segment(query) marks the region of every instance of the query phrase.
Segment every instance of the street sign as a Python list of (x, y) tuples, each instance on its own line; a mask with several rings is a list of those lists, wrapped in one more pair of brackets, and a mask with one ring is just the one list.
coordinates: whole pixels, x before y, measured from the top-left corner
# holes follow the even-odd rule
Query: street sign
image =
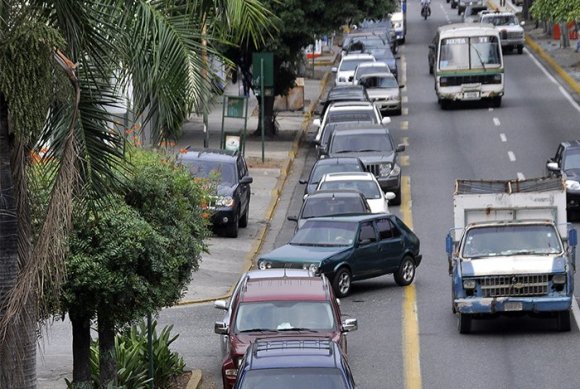
[[(252, 60), (252, 82), (254, 90), (258, 90), (260, 88), (262, 79), (263, 77), (263, 87), (274, 87), (274, 76), (273, 53), (269, 52), (260, 52), (258, 53), (253, 53)], [(263, 74), (261, 76), (262, 62), (263, 61)]]
[(245, 118), (245, 103), (246, 97), (229, 96), (225, 96), (226, 98), (226, 104), (227, 104), (225, 116), (227, 117), (240, 118)]

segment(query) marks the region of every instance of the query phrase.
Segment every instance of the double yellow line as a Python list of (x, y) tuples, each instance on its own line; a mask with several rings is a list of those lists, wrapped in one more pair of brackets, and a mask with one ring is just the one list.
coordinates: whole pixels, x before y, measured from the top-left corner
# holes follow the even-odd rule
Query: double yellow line
[[(416, 290), (415, 283), (403, 288), (402, 319), (402, 339), (403, 369), (404, 373), (403, 380), (405, 389), (422, 389), (422, 384), (420, 362), (420, 352), (419, 329)], [(402, 176), (401, 189), (402, 201), (400, 210), (402, 219), (409, 228), (413, 229), (412, 206), (410, 184), (410, 176)], [(401, 63), (402, 73), (406, 82), (406, 64), (404, 56), (401, 56)], [(405, 131), (409, 129), (408, 122), (406, 120), (401, 123), (401, 130)], [(401, 164), (408, 166), (409, 163), (408, 158), (402, 158)], [(408, 137), (403, 137), (404, 143), (408, 144)], [(408, 114), (407, 108), (403, 114)]]

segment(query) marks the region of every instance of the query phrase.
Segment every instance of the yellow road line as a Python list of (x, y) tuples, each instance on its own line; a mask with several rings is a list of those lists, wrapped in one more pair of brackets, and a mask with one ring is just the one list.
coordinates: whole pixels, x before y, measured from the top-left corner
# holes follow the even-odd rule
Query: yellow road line
[[(416, 292), (415, 283), (403, 288), (402, 321), (402, 343), (404, 379), (404, 385), (405, 389), (422, 389), (422, 384), (420, 362), (420, 350), (419, 331), (418, 314), (416, 300)], [(403, 176), (401, 184), (402, 201), (401, 210), (402, 220), (413, 230), (412, 207), (410, 192), (410, 176)]]
[(407, 121), (401, 121), (400, 125), (400, 129), (403, 130), (408, 130), (409, 128), (409, 122)]

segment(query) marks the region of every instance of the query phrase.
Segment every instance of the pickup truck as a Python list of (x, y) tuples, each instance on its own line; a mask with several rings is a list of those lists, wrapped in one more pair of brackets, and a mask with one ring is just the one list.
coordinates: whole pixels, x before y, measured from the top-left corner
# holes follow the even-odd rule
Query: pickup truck
[(457, 180), (454, 195), (454, 226), (447, 235), (446, 246), (449, 273), (452, 278), (452, 310), (457, 315), (459, 333), (467, 333), (471, 331), (473, 319), (494, 317), (500, 315), (520, 315), (525, 314), (555, 317), (559, 331), (570, 331), (570, 311), (573, 298), (575, 265), (575, 247), (577, 243), (577, 232), (566, 221), (566, 195), (564, 182), (558, 178), (535, 178), (526, 180)]

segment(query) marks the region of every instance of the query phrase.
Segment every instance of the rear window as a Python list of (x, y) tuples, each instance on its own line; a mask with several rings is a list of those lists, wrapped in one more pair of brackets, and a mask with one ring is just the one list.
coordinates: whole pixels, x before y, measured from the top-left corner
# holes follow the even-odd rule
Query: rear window
[(320, 190), (332, 190), (349, 189), (353, 189), (357, 190), (362, 193), (368, 199), (379, 199), (383, 196), (381, 190), (375, 181), (369, 180), (346, 180), (344, 181), (327, 181), (320, 184)]
[(360, 165), (352, 163), (354, 164), (346, 164), (318, 165), (314, 170), (312, 174), (311, 183), (318, 183), (324, 174), (330, 173), (341, 172), (359, 172), (363, 171)]
[(360, 121), (377, 123), (376, 117), (372, 111), (366, 110), (367, 111), (347, 112), (329, 112), (327, 120), (327, 123), (346, 122)]
[(269, 389), (273, 388), (280, 389), (312, 388), (323, 389), (346, 389), (346, 384), (340, 371), (335, 368), (276, 368), (253, 370), (244, 375), (240, 384), (240, 389)]
[(305, 219), (307, 218), (351, 214), (357, 214), (366, 213), (366, 209), (360, 197), (356, 197), (331, 198), (306, 198), (301, 217)]

